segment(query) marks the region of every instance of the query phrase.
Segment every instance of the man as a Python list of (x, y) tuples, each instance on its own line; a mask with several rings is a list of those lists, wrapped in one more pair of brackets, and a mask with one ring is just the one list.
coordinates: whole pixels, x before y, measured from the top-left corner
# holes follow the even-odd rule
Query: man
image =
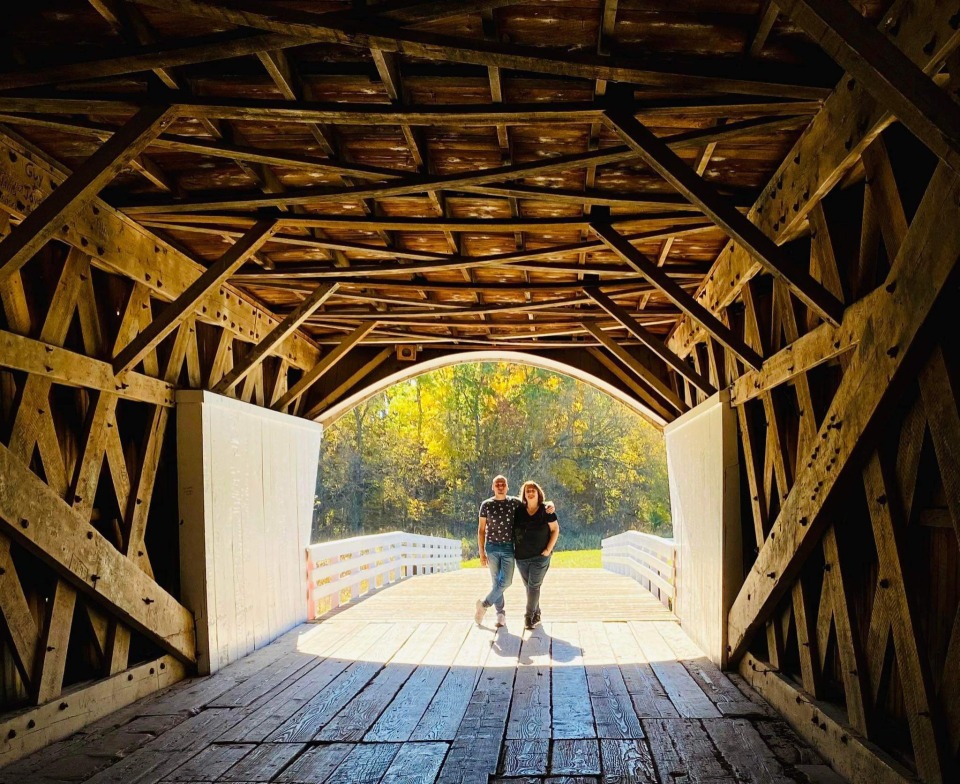
[[(506, 624), (504, 592), (512, 583), (515, 567), (513, 536), (513, 523), (515, 511), (523, 505), (523, 501), (517, 497), (507, 496), (508, 482), (504, 475), (497, 475), (492, 482), (493, 497), (487, 499), (481, 503), (479, 511), (478, 540), (481, 567), (487, 566), (491, 574), (492, 587), (487, 596), (476, 601), (475, 622), (481, 624), (488, 608), (496, 606), (496, 627), (502, 627)], [(547, 510), (553, 513), (554, 507), (551, 501), (546, 503)]]

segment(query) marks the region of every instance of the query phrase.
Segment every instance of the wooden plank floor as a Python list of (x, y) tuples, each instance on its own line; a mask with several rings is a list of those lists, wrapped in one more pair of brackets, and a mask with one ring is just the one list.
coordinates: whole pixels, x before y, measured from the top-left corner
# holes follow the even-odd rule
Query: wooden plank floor
[[(552, 569), (547, 575), (541, 595), (541, 607), (544, 619), (561, 621), (612, 620), (664, 621), (676, 619), (672, 613), (648, 591), (630, 578), (600, 569)], [(429, 580), (411, 579), (383, 588), (359, 602), (341, 608), (327, 617), (361, 620), (461, 620), (472, 615), (473, 604), (490, 590), (490, 578), (487, 569), (465, 569), (428, 576)], [(525, 603), (525, 592), (518, 572), (506, 593), (505, 600), (509, 624), (521, 629)]]
[(389, 587), (314, 624), (306, 624), (211, 677), (191, 679), (119, 711), (77, 734), (0, 770), (0, 782), (48, 784), (156, 784), (160, 782), (276, 782), (286, 784), (528, 783), (745, 782), (840, 781), (736, 675), (726, 676), (702, 656), (665, 608), (632, 580), (600, 570), (554, 570), (548, 575), (542, 601), (544, 624), (533, 632), (522, 630), (522, 589), (515, 585), (507, 596), (508, 626), (499, 630), (471, 622), (473, 604), (488, 582), (485, 572), (473, 570), (414, 578)]

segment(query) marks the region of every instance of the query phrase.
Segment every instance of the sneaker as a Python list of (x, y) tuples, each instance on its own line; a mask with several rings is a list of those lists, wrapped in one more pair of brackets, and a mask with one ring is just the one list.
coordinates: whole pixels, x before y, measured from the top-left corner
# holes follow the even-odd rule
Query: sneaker
[(535, 626), (540, 624), (541, 620), (541, 611), (538, 609), (534, 614), (532, 618), (532, 625)]
[(496, 624), (497, 628), (506, 626), (506, 617), (504, 612), (498, 612), (496, 618)]
[(524, 628), (527, 630), (533, 630), (535, 626), (535, 620), (530, 616), (524, 615)]
[(475, 621), (478, 625), (482, 624), (487, 608), (482, 599), (478, 599), (476, 603), (475, 617)]

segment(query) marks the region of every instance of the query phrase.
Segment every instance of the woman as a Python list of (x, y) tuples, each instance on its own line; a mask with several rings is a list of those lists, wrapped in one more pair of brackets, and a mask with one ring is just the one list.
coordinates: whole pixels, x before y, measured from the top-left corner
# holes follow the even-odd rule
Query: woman
[(541, 586), (550, 564), (550, 557), (559, 536), (559, 526), (556, 514), (545, 511), (543, 490), (534, 481), (525, 481), (519, 494), (523, 504), (515, 511), (513, 530), (516, 564), (526, 588), (527, 598), (525, 616), (525, 629), (532, 629), (541, 621), (539, 602)]

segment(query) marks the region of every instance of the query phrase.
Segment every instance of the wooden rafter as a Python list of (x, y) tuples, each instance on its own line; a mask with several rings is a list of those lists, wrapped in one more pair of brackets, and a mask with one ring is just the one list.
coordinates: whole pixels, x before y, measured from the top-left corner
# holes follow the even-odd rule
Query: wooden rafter
[(798, 297), (830, 322), (839, 323), (842, 309), (839, 302), (806, 273), (796, 268), (777, 245), (753, 223), (734, 208), (659, 139), (631, 115), (617, 110), (608, 110), (605, 115), (619, 135), (642, 157), (644, 161), (683, 195), (696, 205), (734, 240), (748, 251), (752, 257), (771, 273), (788, 281)]
[(665, 403), (646, 386), (643, 386), (636, 375), (628, 371), (606, 351), (601, 347), (589, 347), (587, 351), (642, 402), (643, 406), (638, 412), (643, 419), (655, 427), (660, 428), (674, 418), (673, 408)]
[[(136, 0), (144, 4), (242, 26), (258, 28), (275, 34), (274, 40), (259, 50), (280, 49), (306, 42), (335, 43), (366, 49), (376, 48), (401, 52), (405, 55), (594, 80), (600, 79), (685, 90), (814, 99), (824, 96), (823, 88), (801, 83), (778, 83), (758, 73), (751, 76), (722, 76), (708, 68), (680, 70), (667, 64), (636, 63), (623, 58), (612, 59), (600, 55), (557, 53), (540, 48), (452, 37), (401, 28), (368, 18), (359, 21), (344, 19), (334, 21), (312, 14), (249, 0), (241, 7), (202, 0)], [(71, 70), (62, 66), (54, 80), (82, 79), (133, 72), (170, 64), (161, 52), (126, 57), (117, 63), (78, 64)], [(176, 56), (176, 64), (191, 63), (189, 45), (183, 45), (169, 56)], [(203, 62), (219, 58), (209, 45), (191, 62)], [(17, 82), (0, 83), (0, 87), (24, 87), (25, 75)], [(34, 78), (28, 82), (33, 85), (47, 83)]]
[(689, 408), (677, 395), (674, 391), (665, 384), (657, 374), (608, 335), (596, 323), (584, 322), (582, 326), (590, 334), (605, 348), (646, 385), (654, 396), (660, 401), (661, 405), (665, 405), (677, 413), (684, 413)]
[[(309, 213), (300, 215), (280, 215), (275, 218), (279, 229), (314, 228), (372, 231), (381, 228), (388, 231), (437, 232), (475, 232), (512, 233), (516, 231), (546, 231), (588, 227), (591, 221), (589, 217), (572, 216), (534, 218), (518, 217), (505, 218), (401, 217), (381, 216), (369, 217)], [(231, 212), (192, 215), (158, 214), (143, 222), (153, 225), (163, 225), (170, 229), (186, 228), (199, 231), (204, 226), (212, 234), (237, 234), (240, 227), (248, 228), (256, 221), (249, 213)], [(631, 239), (656, 239), (670, 232), (699, 231), (714, 227), (706, 225), (703, 217), (672, 209), (666, 211), (634, 212), (612, 215), (609, 222), (615, 224), (641, 224), (645, 222), (671, 222), (671, 228), (656, 232), (656, 236), (632, 236)], [(398, 258), (427, 259), (457, 259), (452, 255), (417, 251), (406, 251), (364, 244), (340, 242), (342, 249), (384, 254)], [(599, 244), (578, 243), (570, 246), (571, 251), (594, 250)], [(523, 252), (498, 254), (497, 258), (507, 260), (525, 257)], [(294, 241), (297, 237), (289, 235), (279, 235), (277, 242)], [(323, 247), (323, 243), (315, 243), (298, 238), (304, 244)], [(554, 252), (562, 251), (569, 246), (556, 246)]]
[(307, 419), (320, 419), (324, 411), (344, 396), (361, 381), (383, 364), (389, 357), (395, 353), (391, 346), (380, 350), (376, 355), (363, 365), (344, 381), (328, 393), (311, 408), (306, 414)]
[(654, 262), (643, 255), (626, 238), (606, 223), (594, 222), (591, 228), (606, 245), (628, 264), (643, 275), (685, 313), (696, 319), (713, 337), (752, 367), (760, 367), (762, 360), (759, 354), (737, 337), (723, 324), (688, 293), (681, 288)]
[(628, 160), (636, 155), (632, 150), (619, 147), (611, 149), (562, 156), (545, 161), (540, 160), (527, 163), (496, 167), (480, 171), (442, 175), (416, 175), (381, 184), (366, 184), (342, 188), (323, 189), (311, 188), (291, 189), (283, 194), (251, 195), (225, 194), (219, 198), (192, 198), (180, 200), (123, 205), (122, 210), (129, 215), (241, 209), (286, 206), (307, 206), (369, 198), (381, 199), (442, 189), (455, 189), (470, 185), (494, 182), (553, 171), (561, 171), (589, 164), (597, 165)]
[(713, 395), (717, 391), (704, 376), (674, 354), (663, 342), (653, 335), (640, 324), (623, 308), (598, 289), (590, 288), (584, 288), (586, 294), (615, 319), (632, 335), (658, 356), (670, 367), (693, 384), (701, 391), (708, 395)]
[(760, 54), (764, 47), (779, 14), (779, 9), (775, 0), (764, 0), (760, 13), (757, 26), (749, 45), (748, 52), (751, 56), (756, 57)]

